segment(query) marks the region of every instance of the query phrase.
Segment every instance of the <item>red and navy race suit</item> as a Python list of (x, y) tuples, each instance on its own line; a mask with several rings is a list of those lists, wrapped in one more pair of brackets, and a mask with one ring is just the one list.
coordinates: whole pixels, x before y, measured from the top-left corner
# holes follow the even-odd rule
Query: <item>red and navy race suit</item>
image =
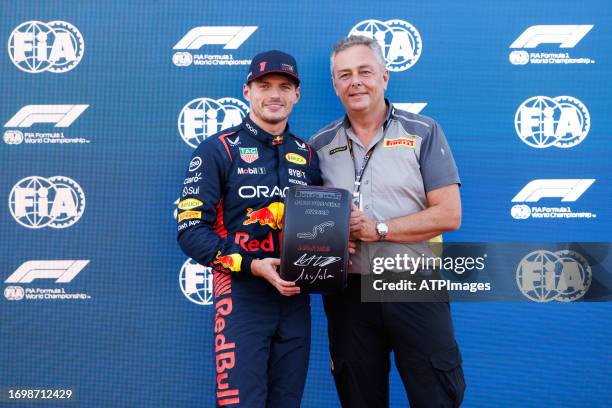
[(254, 259), (280, 256), (285, 193), (291, 185), (321, 185), (317, 156), (306, 142), (286, 131), (279, 135), (273, 135), (263, 130), (247, 117), (241, 125), (226, 130), (205, 140), (194, 152), (184, 183), (178, 211), (178, 241), (184, 252), (199, 263), (212, 268), (215, 304), (215, 337), (216, 397), (218, 406), (273, 407), (299, 407), (306, 376), (310, 342), (310, 307), (308, 294), (284, 297), (268, 282), (251, 274), (251, 264)]

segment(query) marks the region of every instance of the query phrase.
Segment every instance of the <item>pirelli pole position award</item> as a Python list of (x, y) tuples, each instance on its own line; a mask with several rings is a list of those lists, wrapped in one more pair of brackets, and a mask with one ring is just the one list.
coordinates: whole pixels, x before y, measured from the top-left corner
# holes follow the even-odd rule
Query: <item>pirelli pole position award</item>
[(329, 293), (341, 291), (345, 287), (348, 264), (348, 250), (349, 228), (351, 205), (348, 191), (340, 189), (311, 186), (294, 186), (289, 189), (286, 196), (281, 257), (280, 275), (284, 280), (293, 281), (305, 292), (318, 293)]

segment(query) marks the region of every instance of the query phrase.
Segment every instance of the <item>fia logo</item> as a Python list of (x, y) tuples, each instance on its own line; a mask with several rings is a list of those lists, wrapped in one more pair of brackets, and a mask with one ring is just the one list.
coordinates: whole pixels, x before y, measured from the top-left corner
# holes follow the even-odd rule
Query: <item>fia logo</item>
[(9, 208), (14, 219), (21, 225), (28, 228), (36, 229), (45, 227), (60, 228), (66, 228), (71, 226), (79, 220), (83, 214), (85, 207), (85, 195), (78, 183), (68, 177), (58, 176), (47, 178), (36, 176), (31, 176), (23, 179), (16, 183), (9, 195)]
[(350, 31), (348, 36), (359, 35), (367, 37), (377, 41), (381, 48), (389, 71), (397, 72), (406, 70), (412, 67), (418, 60), (422, 52), (422, 40), (420, 34), (414, 26), (404, 20), (396, 19), (389, 20), (384, 22), (379, 20), (370, 19), (357, 23)]
[(53, 21), (46, 23), (38, 21), (29, 21), (21, 24), (11, 32), (8, 43), (8, 53), (13, 63), (21, 70), (28, 73), (38, 73), (46, 71), (54, 73), (63, 73), (74, 69), (82, 59), (84, 52), (84, 43), (82, 34), (74, 25), (63, 21)]
[(559, 96), (552, 98), (545, 96), (534, 96), (522, 102), (515, 114), (515, 128), (518, 135), (525, 144), (535, 148), (547, 148), (552, 146), (560, 148), (569, 148), (580, 144), (587, 136), (591, 125), (589, 112), (585, 105), (578, 99), (570, 96)]
[(239, 125), (248, 113), (248, 106), (240, 100), (233, 98), (222, 98), (217, 100), (209, 98), (204, 97), (194, 99), (186, 104), (180, 112), (178, 120), (178, 130), (183, 140), (194, 149), (205, 139), (225, 129)]
[(536, 302), (549, 302), (554, 300), (564, 302), (569, 302), (577, 300), (583, 297), (590, 287), (592, 280), (592, 271), (589, 263), (580, 253), (570, 250), (561, 250), (553, 252), (544, 250), (538, 250), (530, 253), (521, 260), (516, 271), (516, 281), (518, 287), (525, 297)]
[(202, 266), (192, 259), (190, 257), (182, 266), (179, 275), (179, 282), (181, 290), (188, 300), (199, 305), (211, 305), (213, 302), (213, 276), (211, 270), (211, 268)]

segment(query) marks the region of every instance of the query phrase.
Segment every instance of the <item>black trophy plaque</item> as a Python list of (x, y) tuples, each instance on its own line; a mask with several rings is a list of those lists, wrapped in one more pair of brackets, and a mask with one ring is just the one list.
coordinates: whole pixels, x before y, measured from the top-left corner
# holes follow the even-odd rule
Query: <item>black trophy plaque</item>
[(312, 186), (292, 186), (286, 194), (282, 243), (280, 276), (285, 280), (296, 282), (303, 292), (318, 293), (329, 293), (341, 291), (346, 285), (346, 277), (348, 265), (348, 252), (349, 226), (351, 209), (349, 192), (342, 189)]

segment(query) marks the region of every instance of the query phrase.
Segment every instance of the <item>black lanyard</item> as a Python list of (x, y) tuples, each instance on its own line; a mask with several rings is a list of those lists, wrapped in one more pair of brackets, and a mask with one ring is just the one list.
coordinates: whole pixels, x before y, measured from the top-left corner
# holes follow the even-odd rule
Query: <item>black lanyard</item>
[(364, 157), (361, 167), (358, 170), (355, 165), (355, 161), (353, 149), (353, 143), (351, 139), (347, 137), (348, 141), (347, 142), (351, 159), (352, 159), (355, 173), (355, 178), (354, 187), (352, 195), (352, 200), (355, 205), (359, 208), (360, 204), (360, 193), (361, 181), (363, 177), (364, 173), (372, 155), (380, 140), (376, 144), (370, 148)]

